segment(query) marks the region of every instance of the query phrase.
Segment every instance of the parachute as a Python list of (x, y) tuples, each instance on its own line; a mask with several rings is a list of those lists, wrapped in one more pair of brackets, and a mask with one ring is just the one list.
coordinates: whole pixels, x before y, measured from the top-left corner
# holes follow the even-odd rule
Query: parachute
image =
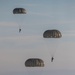
[(13, 10), (13, 14), (26, 14), (26, 10), (23, 8), (16, 8)]
[(21, 32), (21, 26), (23, 23), (23, 21), (25, 17), (24, 16), (27, 12), (26, 13), (26, 9), (22, 8), (17, 8), (13, 9), (13, 11), (14, 17), (16, 21), (19, 26), (19, 32)]
[[(45, 44), (50, 53), (51, 57), (51, 58), (55, 56), (54, 55), (56, 51), (57, 49), (58, 51), (59, 45), (59, 38), (63, 37), (62, 36), (61, 32), (59, 30), (53, 29), (51, 30), (47, 30), (43, 33), (43, 37), (45, 42)], [(53, 39), (52, 40), (52, 38), (53, 38)]]
[(60, 31), (56, 30), (46, 30), (43, 35), (44, 38), (61, 38), (62, 35), (61, 35)]
[(36, 58), (30, 58), (31, 59), (27, 59), (25, 62), (25, 66), (28, 67), (44, 67), (44, 61), (42, 59)]

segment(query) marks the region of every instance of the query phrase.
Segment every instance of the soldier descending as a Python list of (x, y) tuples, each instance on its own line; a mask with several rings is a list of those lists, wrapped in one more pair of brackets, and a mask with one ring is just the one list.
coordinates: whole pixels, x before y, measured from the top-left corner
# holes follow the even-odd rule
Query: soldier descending
[(54, 58), (53, 56), (51, 59), (51, 62), (53, 62)]
[(21, 31), (21, 27), (19, 30), (19, 34)]
[(24, 16), (27, 12), (26, 13), (26, 9), (22, 8), (14, 8), (13, 10), (13, 14), (16, 16), (14, 17), (18, 19), (16, 19), (18, 22), (19, 28), (19, 34), (21, 31), (21, 27), (20, 29), (21, 25), (20, 23), (19, 25), (20, 21), (22, 23), (23, 18), (24, 20)]

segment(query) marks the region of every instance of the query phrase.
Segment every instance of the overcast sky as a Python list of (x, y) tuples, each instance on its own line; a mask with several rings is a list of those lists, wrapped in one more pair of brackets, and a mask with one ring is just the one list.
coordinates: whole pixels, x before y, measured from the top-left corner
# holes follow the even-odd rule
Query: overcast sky
[[(0, 0), (0, 75), (51, 75), (75, 75), (75, 0)], [(25, 62), (28, 58), (39, 58), (43, 60), (45, 64), (45, 67), (41, 68), (26, 68), (24, 64)], [(59, 39), (51, 39), (53, 38), (46, 40), (48, 39), (43, 38), (43, 32), (49, 29), (55, 29), (59, 30), (62, 34), (62, 37)], [(17, 16), (13, 14), (13, 9), (19, 7), (26, 8), (27, 14), (21, 15), (17, 15)], [(51, 62), (51, 55), (54, 55), (54, 62)], [(19, 28), (19, 24), (20, 25), (22, 29), (21, 33), (18, 32)]]

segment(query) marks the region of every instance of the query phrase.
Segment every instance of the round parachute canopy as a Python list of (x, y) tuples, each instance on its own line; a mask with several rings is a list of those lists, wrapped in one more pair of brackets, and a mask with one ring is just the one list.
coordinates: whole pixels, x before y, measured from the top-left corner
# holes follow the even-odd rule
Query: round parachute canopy
[(43, 37), (46, 38), (61, 38), (62, 36), (60, 31), (53, 29), (55, 30), (47, 30), (43, 33)]
[(13, 10), (13, 14), (26, 14), (26, 10), (23, 8), (16, 8)]
[(27, 59), (25, 62), (25, 66), (28, 67), (44, 67), (44, 61), (40, 59), (36, 58), (29, 58), (31, 59)]

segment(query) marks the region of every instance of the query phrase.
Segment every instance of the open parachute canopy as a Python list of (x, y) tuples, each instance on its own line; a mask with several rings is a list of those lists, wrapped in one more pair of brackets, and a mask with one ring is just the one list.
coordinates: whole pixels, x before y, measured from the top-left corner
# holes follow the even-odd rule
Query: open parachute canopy
[(44, 61), (38, 58), (29, 58), (31, 59), (27, 59), (25, 62), (25, 66), (28, 67), (44, 67)]
[(61, 38), (62, 37), (61, 32), (55, 29), (51, 30), (47, 30), (43, 33), (43, 37), (46, 38)]
[(26, 14), (26, 10), (23, 8), (16, 8), (13, 10), (13, 14)]

